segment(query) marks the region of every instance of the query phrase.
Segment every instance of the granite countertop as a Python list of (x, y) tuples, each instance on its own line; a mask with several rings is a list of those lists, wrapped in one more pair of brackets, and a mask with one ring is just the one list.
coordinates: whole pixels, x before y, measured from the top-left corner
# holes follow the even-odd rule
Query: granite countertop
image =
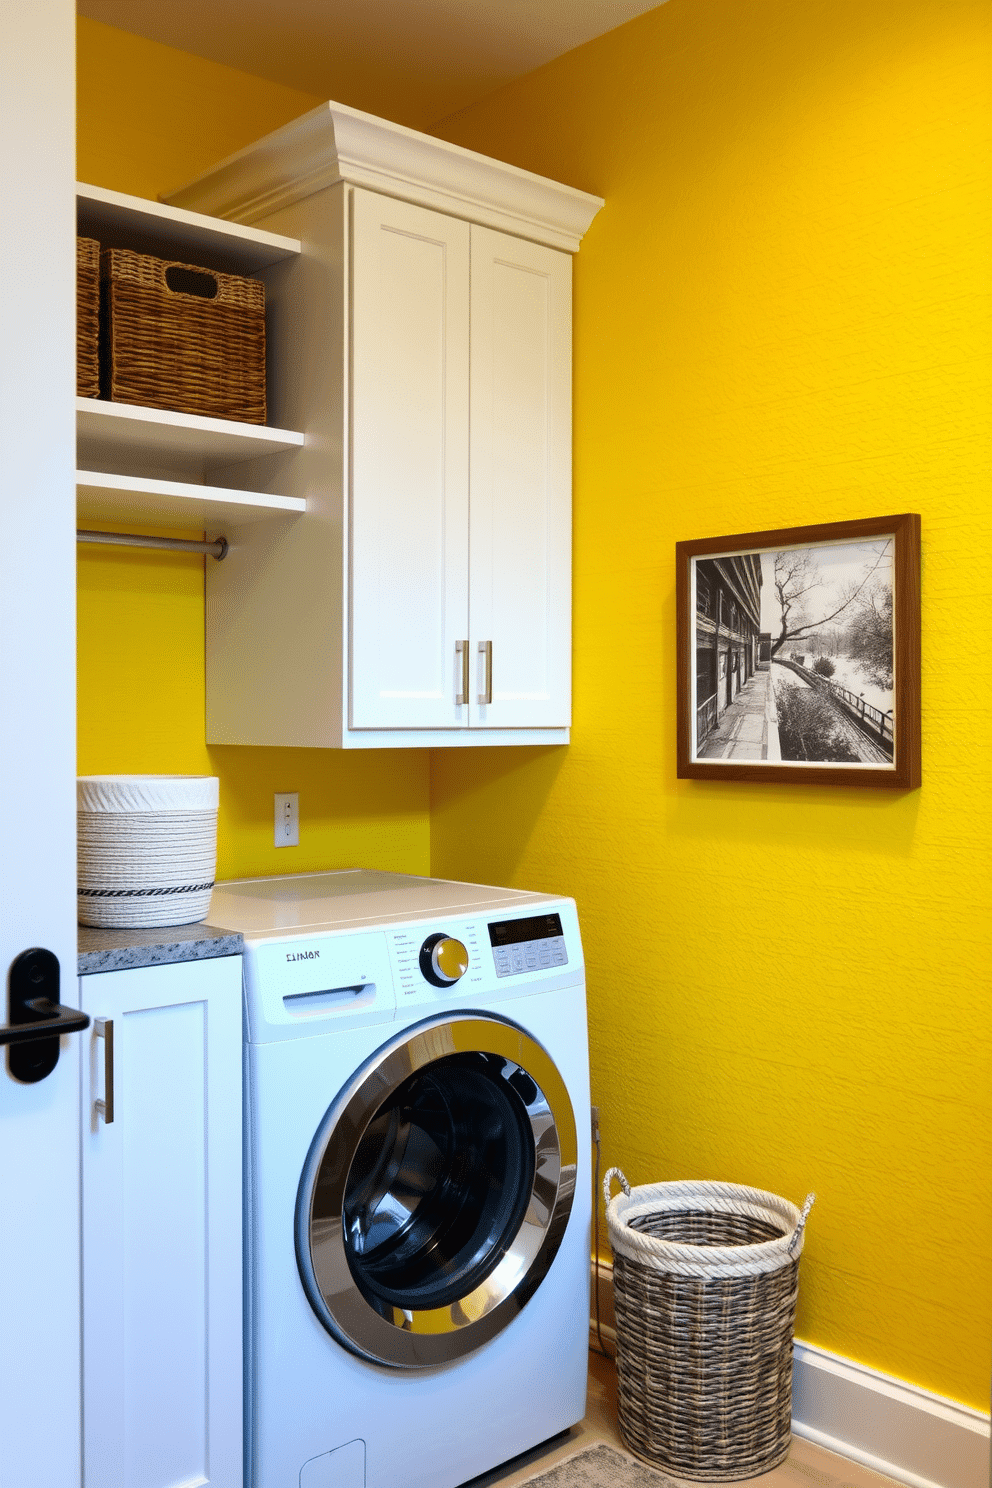
[(78, 975), (84, 975), (242, 954), (243, 946), (242, 934), (199, 923), (163, 928), (140, 928), (112, 929), (78, 926)]

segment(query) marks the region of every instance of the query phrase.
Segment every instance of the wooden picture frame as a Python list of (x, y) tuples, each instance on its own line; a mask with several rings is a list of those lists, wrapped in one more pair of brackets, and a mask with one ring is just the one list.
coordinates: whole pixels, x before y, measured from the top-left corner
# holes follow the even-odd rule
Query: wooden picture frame
[(678, 542), (676, 546), (677, 656), (677, 776), (682, 779), (913, 789), (920, 785), (920, 517), (915, 513)]

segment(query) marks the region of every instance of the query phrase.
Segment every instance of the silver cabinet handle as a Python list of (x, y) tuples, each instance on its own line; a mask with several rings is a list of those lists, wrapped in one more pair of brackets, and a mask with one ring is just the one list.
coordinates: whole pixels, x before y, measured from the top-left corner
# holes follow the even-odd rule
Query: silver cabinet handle
[(493, 644), (491, 640), (478, 642), (478, 652), (485, 657), (485, 679), (484, 690), (478, 696), (478, 704), (492, 704), (492, 660)]
[(470, 676), (469, 643), (467, 639), (456, 641), (455, 645), (456, 659), (461, 656), (461, 691), (455, 695), (455, 705), (466, 705), (469, 700)]
[(102, 1116), (106, 1125), (112, 1124), (114, 1120), (114, 1027), (112, 1019), (96, 1018), (93, 1023), (95, 1036), (104, 1039), (104, 1099), (97, 1099), (94, 1103), (96, 1111)]

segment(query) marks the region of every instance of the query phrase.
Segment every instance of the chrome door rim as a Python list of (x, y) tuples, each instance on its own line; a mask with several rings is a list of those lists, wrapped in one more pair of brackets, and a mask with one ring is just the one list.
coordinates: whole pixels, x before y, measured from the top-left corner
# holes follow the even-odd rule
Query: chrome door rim
[[(311, 1305), (324, 1327), (351, 1352), (385, 1366), (417, 1369), (450, 1363), (494, 1337), (515, 1317), (543, 1280), (560, 1246), (570, 1214), (576, 1181), (577, 1148), (574, 1115), (565, 1084), (548, 1052), (518, 1026), (502, 1018), (468, 1012), (443, 1015), (407, 1029), (375, 1053), (352, 1078), (326, 1112), (313, 1139), (300, 1180), (296, 1209), (296, 1249), (300, 1275)], [(345, 1197), (353, 1159), (363, 1135), (378, 1112), (410, 1076), (451, 1055), (494, 1055), (523, 1071), (536, 1092), (525, 1109), (534, 1142), (534, 1174), (522, 1221), (496, 1265), (471, 1291), (446, 1306), (420, 1310), (382, 1305), (369, 1300), (357, 1283), (349, 1264), (344, 1223)]]

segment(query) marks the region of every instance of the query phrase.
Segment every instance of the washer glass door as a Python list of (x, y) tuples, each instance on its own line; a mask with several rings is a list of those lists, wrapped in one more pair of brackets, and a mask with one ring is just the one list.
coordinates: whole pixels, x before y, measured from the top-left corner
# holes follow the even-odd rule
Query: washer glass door
[(559, 1248), (572, 1204), (576, 1166), (575, 1120), (563, 1081), (548, 1053), (521, 1029), (505, 1020), (468, 1014), (435, 1019), (408, 1030), (372, 1057), (325, 1115), (312, 1145), (300, 1184), (297, 1206), (297, 1250), (300, 1272), (311, 1304), (324, 1326), (352, 1351), (383, 1364), (409, 1368), (429, 1367), (458, 1358), (494, 1336), (511, 1321), (539, 1285)]

